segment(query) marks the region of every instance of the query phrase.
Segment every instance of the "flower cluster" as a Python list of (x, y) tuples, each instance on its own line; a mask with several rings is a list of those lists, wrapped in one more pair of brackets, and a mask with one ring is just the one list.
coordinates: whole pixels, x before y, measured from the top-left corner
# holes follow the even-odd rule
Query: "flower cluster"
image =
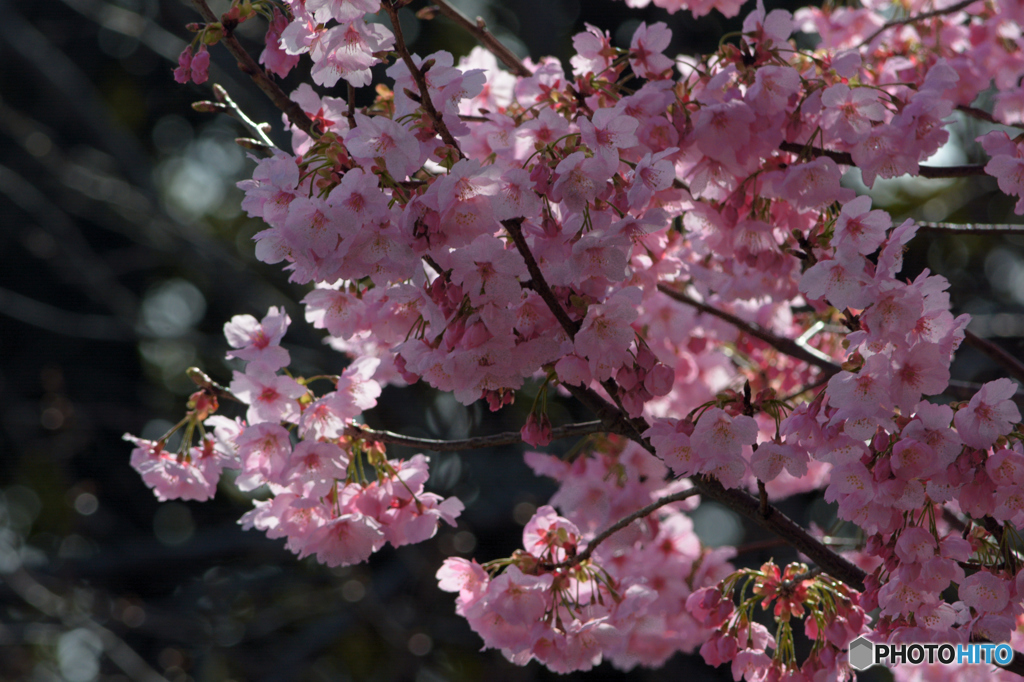
[(428, 458), (419, 454), (408, 460), (388, 460), (380, 444), (361, 438), (354, 418), (374, 406), (382, 389), (371, 377), (379, 361), (370, 357), (352, 363), (339, 377), (324, 377), (334, 383), (334, 390), (316, 396), (307, 386), (312, 380), (299, 381), (278, 372), (290, 362), (289, 352), (279, 345), (290, 321), (282, 309), (272, 308), (261, 321), (247, 315), (235, 316), (225, 327), (225, 335), (232, 348), (227, 358), (247, 361), (244, 373), (236, 370), (229, 394), (248, 406), (246, 420), (207, 415), (218, 407), (213, 386), (195, 394), (193, 403), (202, 400), (187, 417), (183, 445), (191, 442), (193, 428), (211, 427), (214, 434), (202, 436), (202, 444), (174, 457), (163, 450), (167, 436), (154, 444), (126, 435), (136, 445), (131, 462), (160, 499), (208, 499), (213, 496), (223, 466), (239, 469), (233, 484), (242, 491), (268, 490), (272, 495), (241, 518), (242, 527), (262, 529), (272, 538), (287, 538), (286, 547), (300, 556), (314, 555), (323, 563), (333, 566), (361, 563), (386, 543), (396, 546), (421, 542), (434, 536), (441, 520), (453, 525), (464, 507), (456, 498), (445, 499), (423, 489), (429, 475)]
[[(483, 641), (519, 664), (535, 658), (559, 672), (590, 667), (605, 658), (621, 668), (659, 664), (676, 651), (700, 649), (710, 663), (732, 662), (736, 679), (843, 677), (845, 643), (866, 629), (865, 611), (880, 608), (874, 638), (921, 641), (1006, 640), (1023, 612), (1024, 587), (1015, 529), (1024, 523), (1024, 433), (1011, 379), (991, 380), (963, 402), (944, 403), (953, 356), (966, 336), (967, 316), (953, 316), (945, 278), (928, 272), (901, 279), (904, 251), (919, 229), (911, 220), (900, 223), (840, 182), (855, 167), (866, 184), (908, 173), (939, 177), (953, 173), (926, 163), (949, 138), (946, 123), (955, 107), (989, 121), (1024, 122), (1020, 3), (902, 4), (912, 16), (892, 22), (885, 4), (767, 11), (759, 1), (735, 40), (700, 58), (666, 56), (672, 35), (665, 23), (640, 23), (625, 49), (593, 25), (575, 37), (568, 70), (554, 58), (522, 61), (477, 49), (458, 61), (448, 52), (412, 56), (402, 37), (368, 16), (381, 11), (397, 23), (398, 4), (389, 0), (264, 0), (235, 3), (220, 23), (201, 25), (174, 75), (180, 81), (206, 79), (208, 50), (240, 22), (261, 14), (270, 22), (261, 63), (283, 77), (307, 54), (316, 86), (368, 86), (378, 63), (394, 82), (364, 108), (304, 84), (277, 103), (291, 114), (292, 150), (269, 149), (242, 187), (244, 211), (268, 225), (254, 237), (259, 260), (283, 264), (294, 282), (310, 285), (303, 313), (351, 363), (339, 377), (293, 378), (281, 341), (289, 319), (274, 308), (262, 321), (240, 315), (224, 327), (234, 358), (247, 363), (225, 390), (204, 379), (189, 405), (181, 448), (136, 439), (131, 461), (160, 498), (208, 499), (223, 467), (237, 468), (236, 486), (271, 493), (243, 521), (330, 565), (360, 562), (383, 545), (422, 541), (458, 516), (462, 503), (426, 492), (427, 459), (393, 460), (356, 420), (375, 405), (382, 385), (424, 382), (468, 405), (483, 398), (494, 411), (510, 403), (529, 379), (542, 385), (520, 437), (540, 447), (556, 435), (546, 410), (548, 391), (573, 394), (598, 413), (611, 437), (591, 443), (568, 462), (531, 453), (533, 469), (560, 481), (559, 491), (525, 528), (523, 549), (497, 563), (450, 559), (437, 576)], [(774, 527), (849, 584), (794, 566), (733, 573), (727, 551), (702, 548), (680, 501), (659, 505), (692, 483), (772, 528), (771, 499), (816, 489), (868, 538), (853, 558), (871, 572), (863, 579), (809, 533)], [(1024, 197), (1024, 146), (1001, 130), (978, 138), (991, 160), (963, 172), (991, 174), (1005, 194)], [(739, 13), (737, 1), (653, 0), (668, 11)], [(815, 649), (802, 665), (793, 654), (791, 618), (802, 616)], [(230, 394), (246, 405), (245, 421), (213, 416), (216, 400)], [(775, 637), (751, 618), (756, 603), (774, 607)], [(991, 82), (998, 90), (991, 115), (970, 107)], [(803, 51), (790, 39), (797, 30), (820, 35), (818, 48)], [(744, 575), (755, 591), (734, 604), (732, 595)], [(331, 381), (331, 391), (313, 393), (315, 381)]]
[[(732, 570), (727, 562), (733, 550), (704, 548), (694, 533), (692, 522), (683, 512), (696, 506), (693, 500), (662, 506), (656, 514), (635, 521), (619, 534), (599, 539), (596, 532), (616, 519), (671, 494), (686, 490), (683, 483), (663, 484), (664, 465), (634, 444), (599, 443), (592, 456), (580, 457), (570, 464), (539, 453), (528, 453), (527, 461), (537, 473), (552, 476), (561, 483), (551, 502), (564, 510), (562, 517), (550, 504), (539, 508), (523, 530), (523, 548), (509, 558), (482, 565), (459, 558), (448, 559), (437, 574), (441, 589), (458, 592), (457, 611), (483, 639), (486, 647), (501, 649), (508, 659), (523, 664), (534, 658), (557, 672), (587, 669), (607, 658), (617, 669), (659, 665), (677, 651), (694, 651), (709, 634), (685, 607), (695, 588), (717, 582)], [(617, 484), (609, 488), (608, 477), (615, 476)]]
[[(716, 585), (702, 588), (688, 598), (687, 607), (705, 627), (715, 628), (714, 633), (702, 646), (700, 652), (707, 664), (716, 666), (731, 662), (733, 678), (757, 682), (766, 679), (817, 679), (820, 674), (840, 669), (840, 678), (848, 678), (848, 669), (844, 671), (847, 646), (851, 640), (868, 632), (869, 619), (859, 602), (859, 595), (831, 577), (810, 572), (804, 564), (791, 564), (783, 571), (770, 561), (756, 570), (748, 569), (737, 571)], [(793, 619), (804, 617), (804, 634), (814, 642), (810, 653), (802, 665), (796, 660)], [(778, 628), (774, 636), (761, 624), (754, 620), (754, 608), (759, 602), (762, 610), (771, 609)], [(739, 600), (738, 606), (733, 602), (734, 592)], [(751, 595), (745, 594), (752, 582)]]

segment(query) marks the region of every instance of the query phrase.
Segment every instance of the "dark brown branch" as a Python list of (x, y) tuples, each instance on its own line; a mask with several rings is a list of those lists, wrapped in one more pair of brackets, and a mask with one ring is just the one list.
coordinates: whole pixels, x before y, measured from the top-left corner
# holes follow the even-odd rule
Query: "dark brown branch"
[(672, 503), (684, 500), (700, 493), (695, 487), (669, 495), (665, 496), (646, 506), (622, 518), (594, 537), (583, 551), (576, 555), (556, 564), (540, 564), (545, 569), (552, 570), (574, 566), (588, 560), (599, 545), (615, 533), (625, 528), (635, 521), (649, 515), (658, 509)]
[(439, 12), (473, 35), (481, 44), (491, 52), (516, 75), (522, 77), (529, 77), (531, 73), (511, 50), (503, 44), (487, 29), (483, 19), (478, 17), (474, 22), (443, 0), (433, 0), (433, 4)]
[(454, 150), (460, 159), (464, 157), (458, 144), (447, 127), (431, 100), (423, 71), (416, 65), (405, 42), (398, 15), (399, 3), (388, 0), (383, 0), (382, 5), (389, 17), (393, 27), (395, 38), (396, 50), (410, 72), (417, 85), (419, 91), (421, 104), (443, 141)]
[[(947, 167), (919, 166), (917, 176), (930, 179), (951, 178), (986, 175), (983, 165), (969, 165), (967, 166), (951, 166)], [(849, 153), (806, 146), (798, 143), (784, 142), (779, 145), (782, 151), (799, 154), (808, 153), (816, 157), (826, 156), (841, 165), (857, 167)]]
[(969, 330), (965, 330), (965, 340), (970, 345), (981, 352), (1004, 368), (1015, 378), (1019, 381), (1024, 382), (1024, 365), (1014, 356), (990, 340), (979, 337)]
[(573, 321), (557, 299), (544, 278), (539, 266), (529, 248), (521, 229), (522, 218), (501, 221), (503, 226), (512, 238), (517, 249), (524, 260), (531, 278), (531, 286), (540, 295), (565, 331), (570, 339), (574, 338), (580, 327), (580, 323)]
[[(290, 99), (287, 95), (242, 46), (233, 34), (233, 26), (225, 23), (222, 41), (227, 49), (238, 62), (240, 70), (249, 76), (279, 110), (285, 113), (291, 123), (314, 138), (320, 137), (312, 122), (299, 105)], [(216, 23), (220, 21), (205, 0), (191, 0), (191, 4), (207, 23)]]
[(347, 96), (348, 98), (346, 114), (346, 118), (349, 124), (350, 129), (354, 129), (356, 126), (356, 121), (354, 116), (355, 112), (355, 103), (356, 95), (355, 88), (351, 83), (347, 83)]
[[(695, 477), (691, 480), (702, 496), (715, 501), (744, 516), (763, 528), (783, 539), (792, 547), (806, 555), (827, 573), (858, 590), (863, 590), (866, 573), (861, 569), (833, 551), (772, 505), (768, 505), (766, 512), (762, 510), (760, 501), (745, 491), (737, 489), (725, 489), (718, 480), (706, 477)], [(581, 401), (601, 416), (607, 430), (630, 438), (656, 456), (653, 446), (645, 438), (636, 436), (638, 426), (633, 422), (644, 420), (629, 420), (624, 415), (591, 391), (584, 390)], [(566, 386), (574, 396), (580, 397), (581, 392), (577, 387)]]
[(1020, 224), (958, 223), (937, 222), (918, 222), (920, 229), (939, 232), (947, 234), (1024, 234), (1024, 225)]
[(997, 125), (1006, 125), (995, 119), (993, 115), (990, 113), (981, 109), (962, 104), (955, 107), (958, 110), (965, 113), (970, 116)]
[(902, 19), (888, 22), (865, 39), (862, 44), (867, 45), (871, 43), (875, 38), (888, 29), (903, 25), (909, 24), (946, 14), (950, 14), (965, 8), (981, 0), (963, 0), (960, 2), (951, 6), (926, 12)]
[(677, 301), (693, 307), (702, 312), (718, 318), (736, 327), (743, 332), (768, 344), (780, 352), (817, 367), (829, 377), (839, 372), (841, 368), (826, 355), (820, 351), (809, 346), (799, 344), (794, 340), (776, 335), (755, 324), (747, 322), (736, 316), (696, 300), (663, 284), (659, 284), (657, 289)]
[[(438, 452), (470, 450), (518, 443), (522, 442), (521, 431), (508, 432), (459, 440), (442, 440), (413, 437), (382, 430), (376, 430), (360, 425), (352, 425), (347, 430), (347, 434), (354, 437)], [(553, 440), (565, 438), (584, 436), (605, 431), (604, 427), (599, 420), (556, 427), (552, 428), (551, 435)]]

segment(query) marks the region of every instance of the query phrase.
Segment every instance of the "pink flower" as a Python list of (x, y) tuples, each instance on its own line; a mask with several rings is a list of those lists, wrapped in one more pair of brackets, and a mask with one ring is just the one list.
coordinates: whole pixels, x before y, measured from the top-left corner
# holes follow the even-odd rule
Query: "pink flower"
[(445, 560), (435, 575), (439, 582), (438, 587), (446, 592), (459, 592), (459, 613), (462, 614), (462, 610), (467, 603), (471, 603), (480, 597), (487, 589), (489, 582), (489, 577), (487, 573), (475, 560), (471, 561), (457, 557), (452, 557)]
[(538, 576), (524, 574), (517, 566), (511, 565), (500, 575), (491, 581), (488, 587), (488, 607), (512, 624), (521, 625), (531, 625), (539, 621), (547, 609), (551, 599), (550, 590), (554, 577), (550, 574)]
[(556, 201), (562, 201), (571, 211), (581, 211), (603, 191), (611, 174), (605, 162), (596, 157), (587, 158), (583, 151), (572, 153), (560, 162), (555, 170), (558, 177), (551, 189), (551, 198)]
[(290, 456), (287, 464), (280, 477), (283, 483), (312, 484), (304, 488), (304, 494), (313, 497), (321, 497), (327, 494), (338, 479), (345, 481), (349, 459), (348, 454), (335, 444), (327, 442), (316, 442), (303, 440), (298, 443)]
[(273, 480), (280, 480), (280, 475), (286, 466), (291, 452), (289, 432), (277, 423), (261, 423), (248, 427), (235, 438), (236, 442), (241, 471), (235, 482), (238, 488), (243, 491), (253, 490)]
[(244, 374), (235, 370), (230, 387), (231, 392), (249, 406), (247, 417), (248, 423), (289, 421), (297, 422), (300, 412), (297, 399), (306, 393), (307, 389), (288, 376), (276, 375), (268, 368), (257, 363), (251, 363)]
[(646, 154), (636, 166), (632, 174), (632, 183), (628, 192), (629, 205), (634, 208), (640, 208), (649, 203), (655, 192), (666, 189), (672, 185), (675, 178), (675, 172), (672, 162), (666, 158), (678, 151), (675, 147), (666, 149), (655, 154)]
[(331, 18), (343, 23), (362, 17), (368, 13), (374, 13), (380, 10), (380, 0), (305, 0), (305, 10), (313, 14), (318, 22), (325, 23)]
[(283, 308), (271, 307), (265, 317), (260, 321), (249, 315), (237, 315), (224, 325), (224, 333), (230, 346), (239, 350), (229, 351), (226, 357), (261, 363), (268, 369), (272, 371), (285, 367), (291, 362), (288, 351), (279, 345), (290, 323), (290, 319)]
[(690, 436), (693, 430), (693, 424), (675, 419), (658, 419), (653, 422), (651, 427), (643, 434), (651, 440), (657, 454), (677, 476), (688, 476), (698, 472), (705, 458), (693, 447)]
[(966, 445), (974, 448), (983, 449), (990, 447), (999, 436), (1008, 434), (1015, 424), (1021, 420), (1020, 411), (1011, 399), (1018, 387), (1011, 379), (1003, 378), (986, 383), (972, 398), (967, 406), (957, 411), (954, 417), (954, 423), (960, 436)]
[[(382, 25), (376, 23), (368, 24), (361, 18), (355, 18), (349, 22), (338, 25), (323, 32), (317, 31), (317, 36), (309, 45), (310, 55), (314, 62), (311, 75), (316, 84), (332, 88), (342, 77), (355, 87), (367, 86), (371, 80), (371, 67), (381, 61), (373, 54), (389, 50), (394, 44), (394, 35)], [(295, 21), (289, 28), (299, 23)], [(290, 50), (293, 55), (299, 52)]]
[(750, 467), (755, 476), (760, 480), (766, 482), (773, 480), (785, 469), (793, 476), (799, 478), (807, 473), (809, 458), (805, 452), (784, 443), (768, 442), (760, 443), (750, 458)]
[(122, 438), (136, 445), (131, 454), (131, 464), (160, 501), (175, 499), (205, 501), (210, 499), (214, 496), (221, 470), (212, 457), (208, 461), (204, 461), (202, 448), (192, 448), (188, 458), (179, 459), (177, 455), (163, 450), (162, 444), (137, 438), (126, 433)]
[(915, 344), (908, 352), (904, 347), (897, 347), (893, 354), (893, 380), (891, 386), (891, 395), (895, 404), (906, 414), (911, 413), (913, 407), (920, 399), (922, 394), (931, 395), (939, 394), (947, 387), (950, 377), (948, 363), (941, 355), (939, 347), (931, 343)]
[(629, 62), (636, 76), (640, 78), (657, 79), (663, 76), (673, 65), (673, 61), (662, 53), (669, 45), (671, 41), (671, 32), (664, 22), (657, 22), (648, 27), (644, 21), (636, 28), (631, 41)]
[(869, 304), (871, 299), (867, 285), (869, 281), (864, 273), (864, 261), (860, 258), (842, 256), (834, 260), (824, 260), (820, 261), (807, 270), (800, 279), (799, 289), (812, 299), (825, 299), (840, 311), (846, 308), (862, 308)]
[(289, 55), (281, 45), (281, 34), (289, 23), (286, 17), (275, 7), (273, 11), (273, 18), (269, 23), (268, 30), (265, 37), (265, 48), (259, 57), (259, 63), (264, 64), (269, 71), (282, 78), (286, 77), (291, 70), (299, 62), (299, 55)]
[(1015, 214), (1024, 214), (1024, 159), (1018, 156), (996, 155), (985, 165), (985, 172), (997, 179), (1000, 190), (1009, 195), (1013, 195), (1020, 198), (1015, 207)]
[(879, 92), (872, 88), (865, 87), (852, 89), (847, 85), (841, 83), (825, 88), (820, 100), (825, 108), (822, 118), (823, 126), (845, 143), (852, 145), (862, 142), (870, 132), (873, 122), (882, 121), (885, 117), (885, 109), (879, 101)]
[(741, 415), (733, 417), (720, 408), (712, 407), (703, 413), (698, 420), (691, 436), (691, 444), (705, 458), (711, 460), (721, 459), (726, 460), (740, 458), (744, 445), (751, 445), (756, 441), (758, 429), (756, 421), (752, 417)]
[(377, 522), (361, 514), (356, 513), (343, 515), (327, 521), (312, 532), (299, 554), (300, 559), (315, 553), (320, 562), (332, 567), (351, 565), (364, 562), (385, 543), (385, 537)]
[(635, 337), (635, 332), (630, 324), (638, 316), (636, 307), (639, 303), (641, 293), (638, 288), (630, 287), (616, 292), (606, 303), (591, 306), (581, 327), (574, 340), (575, 350), (578, 355), (587, 358), (592, 376), (600, 380), (608, 379), (623, 365), (631, 362), (629, 348)]
[(852, 245), (858, 253), (866, 255), (874, 252), (885, 241), (886, 231), (891, 225), (891, 217), (883, 210), (870, 210), (871, 197), (864, 195), (847, 202), (843, 207), (836, 221), (834, 243), (837, 250), (848, 244)]
[(787, 110), (790, 106), (791, 97), (799, 92), (801, 83), (800, 74), (793, 67), (787, 66), (766, 65), (758, 68), (755, 74), (755, 82), (748, 91), (746, 97), (748, 102), (758, 110), (771, 114)]
[(636, 146), (638, 142), (635, 132), (639, 124), (638, 120), (613, 109), (598, 109), (590, 120), (582, 116), (577, 121), (583, 142), (605, 163), (609, 174), (614, 174), (619, 164), (619, 150)]
[(401, 125), (383, 116), (368, 117), (358, 112), (355, 114), (356, 126), (345, 135), (345, 143), (351, 155), (357, 159), (372, 163), (376, 159), (382, 159), (389, 173), (396, 179), (401, 180), (415, 172), (422, 163), (419, 143), (411, 132)]
[(921, 563), (935, 556), (938, 548), (935, 537), (926, 529), (919, 527), (912, 527), (904, 530), (896, 544), (895, 551), (900, 560), (908, 564), (913, 563)]
[(798, 206), (805, 208), (816, 208), (834, 201), (845, 199), (848, 194), (852, 195), (852, 191), (841, 187), (840, 182), (842, 174), (837, 165), (831, 158), (823, 156), (806, 163), (792, 165), (787, 170), (781, 187), (784, 198), (788, 199)]
[(574, 75), (583, 76), (590, 74), (601, 76), (611, 65), (616, 53), (611, 45), (609, 33), (589, 24), (585, 24), (586, 30), (573, 36), (573, 47), (576, 54), (570, 60)]
[(984, 570), (980, 570), (963, 580), (959, 588), (959, 595), (965, 604), (978, 612), (993, 613), (1001, 612), (1008, 605), (1009, 593), (1006, 581)]
[(553, 561), (558, 562), (576, 554), (581, 538), (580, 530), (570, 521), (558, 515), (554, 508), (549, 505), (540, 506), (523, 531), (523, 545), (526, 551), (537, 557), (548, 557)]

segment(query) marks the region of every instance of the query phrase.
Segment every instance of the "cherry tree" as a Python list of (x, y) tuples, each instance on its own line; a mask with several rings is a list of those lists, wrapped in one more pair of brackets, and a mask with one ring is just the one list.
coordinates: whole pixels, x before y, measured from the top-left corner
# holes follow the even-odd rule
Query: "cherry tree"
[[(425, 20), (443, 13), (481, 43), (458, 63), (450, 53), (411, 55), (397, 16), (403, 0), (237, 0), (223, 16), (192, 0), (201, 18), (173, 76), (178, 82), (207, 81), (210, 49), (226, 48), (284, 115), (293, 148), (279, 150), (219, 86), (199, 110), (231, 113), (248, 127), (255, 165), (242, 208), (267, 224), (254, 238), (256, 255), (307, 286), (304, 317), (350, 360), (336, 376), (295, 377), (281, 341), (292, 321), (282, 308), (225, 323), (228, 356), (245, 364), (223, 386), (196, 369), (180, 447), (132, 437), (131, 462), (160, 499), (211, 499), (224, 468), (237, 469), (235, 487), (269, 492), (240, 521), (331, 567), (360, 563), (385, 546), (423, 542), (457, 521), (464, 503), (429, 492), (430, 459), (389, 457), (389, 444), (439, 452), (523, 442), (541, 450), (554, 439), (578, 438), (570, 458), (529, 451), (526, 464), (559, 487), (523, 529), (523, 547), (489, 563), (451, 557), (437, 572), (438, 583), (483, 642), (519, 665), (535, 659), (556, 672), (588, 669), (605, 660), (620, 669), (660, 665), (678, 651), (698, 651), (711, 666), (730, 664), (735, 679), (848, 679), (847, 645), (861, 635), (878, 642), (1012, 642), (1019, 647), (1024, 588), (1018, 533), (1024, 521), (1024, 432), (1015, 396), (1024, 364), (967, 330), (969, 315), (952, 315), (947, 279), (926, 270), (912, 280), (902, 276), (903, 254), (922, 226), (893, 218), (841, 183), (845, 171), (858, 168), (866, 185), (907, 174), (928, 178), (991, 175), (1024, 213), (1024, 138), (1010, 135), (1024, 120), (1024, 5), (1014, 0), (886, 3), (768, 12), (759, 4), (716, 52), (697, 58), (664, 54), (671, 37), (665, 23), (640, 24), (626, 50), (593, 25), (574, 37), (571, 61), (519, 59), (487, 31), (442, 0), (420, 10)], [(527, 380), (540, 386), (522, 431), (455, 441), (429, 440), (368, 428), (361, 416), (375, 407), (383, 386), (421, 382), (496, 411), (514, 401)], [(704, 498), (729, 507), (802, 553), (804, 563), (737, 568), (734, 549), (702, 546), (689, 514)], [(778, 499), (815, 490), (861, 531), (859, 545), (839, 553), (820, 529), (801, 527), (776, 508)], [(983, 165), (934, 167), (926, 161), (949, 139), (948, 123), (955, 109), (991, 125), (978, 140), (991, 159)], [(1008, 376), (956, 393), (950, 388), (950, 363), (965, 341), (998, 359)], [(548, 416), (548, 396), (577, 400), (595, 420), (556, 426)], [(654, 0), (664, 10), (738, 15), (741, 2)], [(254, 59), (233, 35), (240, 23), (266, 21), (266, 49)], [(286, 94), (277, 81), (308, 57), (312, 82)], [(797, 30), (821, 36), (816, 49), (799, 49), (791, 38)], [(979, 92), (995, 87), (992, 112), (974, 107)], [(376, 87), (372, 105), (356, 107), (356, 88)], [(798, 659), (793, 638), (800, 631), (813, 645)], [(956, 675), (956, 668), (927, 667), (912, 674)], [(244, 405), (234, 418), (219, 413), (228, 400)]]

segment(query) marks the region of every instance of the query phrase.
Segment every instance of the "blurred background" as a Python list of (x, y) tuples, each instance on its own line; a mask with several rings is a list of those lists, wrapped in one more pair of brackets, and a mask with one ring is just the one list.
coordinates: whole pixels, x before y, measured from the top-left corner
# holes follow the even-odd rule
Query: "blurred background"
[[(210, 83), (219, 82), (253, 119), (273, 123), (275, 140), (287, 149), (279, 114), (237, 68), (223, 47), (215, 47), (209, 84), (180, 86), (170, 76), (197, 14), (180, 0), (0, 0), (0, 358), (0, 680), (97, 680), (530, 680), (556, 677), (535, 664), (517, 668), (492, 651), (480, 653), (480, 641), (454, 612), (453, 596), (437, 590), (434, 573), (446, 556), (504, 557), (519, 546), (522, 525), (555, 488), (528, 472), (517, 448), (432, 456), (432, 490), (468, 504), (457, 528), (443, 528), (433, 542), (377, 554), (367, 565), (333, 570), (293, 555), (258, 532), (243, 532), (236, 522), (251, 500), (225, 486), (212, 503), (158, 503), (129, 464), (125, 431), (156, 439), (181, 417), (192, 386), (183, 371), (194, 364), (225, 384), (230, 379), (221, 327), (235, 313), (262, 316), (270, 305), (285, 306), (294, 322), (285, 341), (297, 369), (305, 374), (339, 373), (345, 360), (320, 343), (323, 337), (302, 322), (302, 287), (290, 286), (279, 268), (256, 262), (250, 237), (262, 227), (242, 214), (236, 182), (249, 176), (253, 165), (233, 139), (245, 133), (231, 118), (194, 113), (191, 102), (211, 98)], [(522, 56), (556, 55), (567, 65), (573, 36), (588, 22), (610, 31), (617, 45), (625, 47), (640, 20), (668, 22), (676, 38), (669, 53), (705, 54), (741, 23), (714, 13), (699, 20), (651, 7), (637, 11), (607, 0), (465, 0), (453, 3), (470, 16), (482, 15), (495, 33)], [(905, 270), (910, 277), (927, 266), (951, 279), (955, 311), (976, 314), (973, 329), (1019, 354), (1024, 328), (1024, 243), (1020, 238), (929, 233), (913, 241)], [(527, 398), (494, 415), (419, 386), (385, 393), (368, 423), (412, 435), (454, 438), (518, 429), (531, 403)], [(898, 216), (962, 222), (1008, 222), (1014, 202), (996, 192), (994, 180), (880, 182), (873, 193)], [(784, 563), (793, 552), (764, 549), (765, 540), (728, 511), (705, 504), (695, 519), (707, 544), (741, 544), (740, 563), (757, 565), (774, 553)], [(402, 11), (412, 51), (468, 53), (474, 41), (443, 18), (423, 23), (412, 14), (423, 2)], [(663, 670), (620, 673), (607, 666), (572, 678), (645, 680), (730, 679), (729, 670), (710, 670), (699, 660), (677, 655)], [(961, 120), (937, 164), (981, 160), (971, 140), (984, 130)], [(998, 369), (978, 353), (963, 349), (955, 367), (958, 380), (976, 383), (999, 375)], [(827, 526), (834, 517), (828, 506), (809, 496), (786, 502), (786, 513)], [(254, 19), (238, 32), (256, 56), (265, 26)], [(590, 417), (569, 404), (551, 415), (556, 424)], [(303, 80), (302, 66), (282, 84), (289, 92)], [(210, 3), (219, 14), (227, 1)]]

